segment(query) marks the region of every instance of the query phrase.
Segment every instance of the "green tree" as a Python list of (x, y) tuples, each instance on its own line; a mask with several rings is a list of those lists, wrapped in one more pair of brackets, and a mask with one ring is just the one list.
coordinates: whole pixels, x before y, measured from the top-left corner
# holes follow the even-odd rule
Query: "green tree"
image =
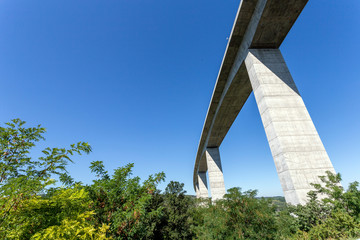
[(346, 239), (360, 236), (360, 221), (359, 217), (360, 201), (360, 192), (357, 182), (351, 183), (347, 191), (340, 185), (341, 175), (328, 172), (326, 176), (320, 176), (322, 184), (313, 184), (315, 190), (308, 193), (309, 200), (307, 205), (289, 206), (289, 210), (295, 217), (295, 223), (299, 229), (299, 231), (294, 237), (294, 239)]
[[(6, 123), (4, 127), (0, 126), (0, 239), (29, 239), (35, 235), (41, 236), (40, 232), (54, 225), (61, 225), (63, 221), (74, 220), (79, 220), (79, 216), (88, 216), (92, 215), (88, 208), (90, 201), (84, 191), (77, 188), (69, 189), (60, 189), (48, 188), (55, 182), (49, 177), (57, 175), (68, 183), (72, 181), (66, 173), (66, 166), (71, 161), (71, 155), (76, 154), (88, 153), (92, 150), (89, 144), (82, 142), (70, 145), (69, 149), (61, 148), (46, 148), (42, 151), (43, 155), (37, 159), (32, 158), (30, 152), (37, 142), (44, 139), (45, 129), (40, 126), (28, 128), (24, 127), (25, 122), (18, 119), (14, 119), (10, 123)], [(94, 233), (99, 229), (91, 229)], [(102, 226), (101, 232), (107, 227)]]
[(191, 216), (190, 214), (194, 204), (194, 201), (190, 197), (185, 195), (184, 184), (174, 181), (170, 181), (165, 190), (164, 199), (164, 211), (166, 218), (166, 224), (163, 230), (163, 239), (192, 239), (193, 235), (191, 229)]
[(240, 188), (230, 188), (225, 196), (223, 200), (219, 200), (212, 204), (199, 207), (200, 213), (203, 216), (197, 225), (196, 229), (197, 237), (200, 239), (275, 239), (276, 237), (277, 228), (275, 216), (275, 207), (272, 205), (271, 200), (256, 198), (257, 192), (256, 190), (250, 190), (243, 193), (241, 192)]
[(112, 177), (109, 176), (101, 161), (92, 162), (91, 170), (97, 175), (98, 179), (93, 181), (93, 185), (85, 186), (93, 203), (92, 208), (95, 212), (94, 219), (95, 226), (100, 226), (104, 224), (110, 225), (111, 236), (115, 239), (142, 239), (146, 237), (151, 226), (148, 224), (153, 219), (157, 219), (161, 214), (161, 208), (151, 208), (149, 207), (158, 183), (164, 180), (164, 172), (149, 176), (142, 184), (139, 177), (131, 177), (133, 164), (129, 164), (124, 167), (116, 168)]
[(50, 196), (35, 196), (24, 201), (17, 211), (12, 213), (8, 223), (11, 227), (6, 232), (6, 239), (93, 239), (106, 239), (106, 232), (109, 228), (106, 224), (99, 227), (94, 227), (89, 221), (94, 214), (89, 208), (91, 202), (85, 189), (77, 186), (71, 188), (60, 188), (53, 190)]
[(190, 196), (185, 195), (184, 184), (174, 181), (170, 181), (166, 188), (164, 194), (157, 190), (151, 201), (150, 208), (161, 209), (161, 212), (156, 219), (152, 219), (147, 224), (152, 227), (148, 229), (147, 239), (193, 239), (194, 235), (192, 229), (192, 213), (194, 206), (195, 208), (194, 201)]

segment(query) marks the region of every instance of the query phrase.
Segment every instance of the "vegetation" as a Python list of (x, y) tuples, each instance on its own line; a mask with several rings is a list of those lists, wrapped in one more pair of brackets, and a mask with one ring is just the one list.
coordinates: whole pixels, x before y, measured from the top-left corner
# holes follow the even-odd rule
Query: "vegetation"
[[(40, 126), (28, 128), (24, 127), (25, 122), (15, 119), (0, 128), (0, 239), (115, 239), (352, 239), (360, 236), (360, 191), (358, 182), (351, 183), (346, 192), (340, 184), (341, 175), (328, 172), (326, 176), (321, 177), (322, 184), (314, 184), (314, 191), (308, 193), (309, 199), (307, 205), (287, 206), (282, 197), (268, 198), (258, 198), (256, 189), (242, 192), (240, 188), (229, 189), (224, 199), (213, 202), (208, 199), (199, 199), (186, 195), (182, 183), (171, 181), (162, 193), (156, 186), (166, 178), (163, 172), (149, 176), (144, 182), (138, 177), (132, 177), (133, 163), (117, 169), (110, 176), (101, 161), (91, 162), (90, 169), (95, 175), (95, 179), (91, 185), (82, 185), (66, 173), (66, 165), (72, 162), (71, 157), (75, 154), (91, 153), (91, 147), (82, 141), (67, 148), (47, 148), (42, 151), (43, 155), (36, 160), (31, 157), (30, 151), (40, 140), (44, 140), (45, 129)], [(63, 184), (60, 188), (53, 183), (56, 175)]]
[(219, 200), (215, 204), (210, 203), (197, 208), (199, 215), (197, 225), (195, 229), (196, 234), (199, 239), (275, 239), (277, 229), (275, 219), (275, 209), (269, 200), (256, 198), (257, 191), (252, 190), (242, 193), (239, 188), (231, 188), (225, 196), (223, 200)]

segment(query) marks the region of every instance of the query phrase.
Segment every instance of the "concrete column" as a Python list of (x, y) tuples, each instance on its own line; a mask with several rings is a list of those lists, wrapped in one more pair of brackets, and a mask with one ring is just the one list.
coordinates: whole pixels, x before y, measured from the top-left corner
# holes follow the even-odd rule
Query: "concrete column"
[(197, 199), (198, 198), (200, 198), (200, 192), (199, 188), (199, 184), (198, 181), (195, 185), (195, 190)]
[(224, 181), (220, 157), (219, 148), (207, 148), (206, 151), (206, 158), (208, 170), (210, 187), (211, 195), (213, 202), (224, 197), (225, 191)]
[(197, 186), (197, 197), (200, 198), (208, 198), (208, 189), (207, 185), (206, 172), (198, 172), (198, 182), (196, 188)]
[(287, 202), (293, 204), (303, 204), (307, 202), (307, 192), (314, 189), (309, 183), (320, 183), (318, 176), (325, 175), (327, 171), (335, 172), (319, 136), (289, 71), (279, 49), (250, 49), (245, 61), (246, 66), (269, 144), (283, 190)]

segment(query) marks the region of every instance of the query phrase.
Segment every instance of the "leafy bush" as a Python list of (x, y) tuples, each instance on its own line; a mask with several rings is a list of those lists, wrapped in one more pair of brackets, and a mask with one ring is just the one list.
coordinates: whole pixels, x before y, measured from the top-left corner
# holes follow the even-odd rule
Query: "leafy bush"
[(94, 223), (97, 227), (105, 224), (110, 226), (110, 235), (115, 239), (141, 239), (146, 237), (149, 227), (148, 223), (150, 219), (157, 219), (161, 214), (161, 208), (149, 208), (157, 184), (165, 179), (164, 173), (160, 173), (150, 177), (141, 184), (139, 177), (131, 178), (133, 164), (129, 164), (124, 167), (121, 167), (115, 170), (114, 174), (110, 177), (104, 167), (102, 161), (92, 162), (91, 170), (96, 173), (99, 179), (94, 181), (92, 185), (85, 186), (93, 203), (91, 207), (95, 212), (94, 219)]
[(104, 237), (109, 226), (104, 225), (98, 228), (90, 224), (88, 220), (92, 217), (94, 213), (88, 209), (91, 202), (85, 189), (73, 188), (52, 190), (52, 196), (35, 196), (32, 198), (24, 201), (17, 211), (12, 213), (8, 223), (11, 227), (6, 232), (6, 238), (13, 239), (99, 239), (108, 239)]
[[(0, 127), (0, 234), (0, 238), (5, 239), (28, 239), (37, 232), (67, 217), (72, 217), (73, 215), (66, 216), (66, 213), (70, 214), (70, 212), (63, 213), (59, 205), (61, 201), (69, 207), (78, 207), (76, 201), (70, 204), (62, 194), (66, 195), (66, 191), (58, 195), (56, 194), (50, 199), (46, 200), (41, 197), (46, 194), (48, 188), (55, 182), (49, 178), (53, 175), (63, 176), (66, 172), (65, 166), (72, 161), (70, 157), (74, 154), (89, 153), (92, 149), (87, 143), (81, 142), (70, 145), (69, 149), (61, 148), (47, 148), (42, 151), (43, 156), (36, 159), (30, 158), (30, 150), (34, 147), (36, 142), (44, 139), (45, 129), (38, 125), (37, 127), (25, 128), (25, 122), (18, 119), (14, 119), (4, 127)], [(73, 194), (86, 194), (81, 191)], [(85, 210), (81, 208), (80, 212)], [(76, 211), (74, 214), (80, 213)]]
[[(196, 200), (189, 196), (185, 195), (184, 184), (171, 181), (162, 194), (156, 186), (165, 178), (165, 173), (158, 173), (141, 182), (139, 177), (132, 177), (133, 163), (116, 169), (111, 177), (101, 161), (92, 162), (90, 168), (97, 178), (92, 184), (85, 186), (75, 182), (73, 178), (66, 173), (66, 165), (72, 161), (70, 157), (74, 154), (90, 153), (91, 147), (86, 143), (80, 142), (67, 148), (47, 148), (42, 151), (43, 156), (37, 159), (31, 157), (30, 152), (37, 142), (44, 139), (45, 129), (40, 126), (24, 128), (26, 122), (16, 119), (0, 128), (0, 239), (35, 239), (39, 240), (52, 239), (98, 239), (102, 240), (113, 239), (263, 239), (346, 239), (360, 237), (360, 191), (358, 182), (351, 183), (346, 192), (340, 184), (341, 175), (327, 172), (327, 176), (320, 177), (322, 184), (313, 184), (315, 190), (308, 193), (309, 201), (306, 205), (288, 206), (283, 203), (281, 198), (256, 198), (257, 190), (241, 192), (240, 188), (230, 188), (223, 199), (213, 202), (208, 199)], [(55, 188), (52, 178), (56, 174), (65, 186)]]
[(341, 179), (341, 175), (327, 172), (327, 176), (320, 177), (322, 184), (313, 184), (315, 190), (308, 193), (309, 201), (306, 205), (290, 206), (289, 209), (295, 217), (295, 223), (299, 229), (298, 233), (294, 235), (294, 239), (347, 239), (360, 236), (360, 223), (359, 219), (360, 197), (360, 192), (357, 182), (351, 183), (347, 191), (344, 190), (340, 183)]
[(150, 208), (157, 208), (161, 209), (161, 213), (155, 218), (149, 219), (148, 226), (152, 226), (148, 230), (147, 239), (193, 239), (194, 235), (192, 230), (193, 220), (192, 221), (193, 214), (193, 210), (195, 206), (195, 202), (192, 197), (185, 195), (186, 191), (183, 190), (184, 184), (174, 181), (170, 181), (166, 188), (164, 194), (158, 191), (154, 194)]
[(200, 216), (196, 229), (196, 234), (199, 239), (275, 239), (277, 229), (275, 215), (275, 207), (272, 205), (270, 200), (256, 198), (257, 190), (252, 190), (242, 193), (240, 188), (230, 188), (225, 196), (223, 200), (219, 200), (212, 204), (200, 206), (198, 212)]

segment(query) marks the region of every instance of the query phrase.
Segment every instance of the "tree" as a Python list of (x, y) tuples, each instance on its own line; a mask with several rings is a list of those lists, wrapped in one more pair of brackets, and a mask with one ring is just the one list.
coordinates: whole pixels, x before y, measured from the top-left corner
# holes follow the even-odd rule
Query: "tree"
[(85, 186), (93, 203), (91, 207), (95, 211), (94, 220), (95, 227), (104, 224), (110, 225), (111, 236), (115, 239), (142, 239), (146, 237), (149, 229), (151, 227), (148, 223), (153, 219), (157, 219), (161, 212), (161, 208), (149, 208), (150, 204), (158, 183), (164, 180), (164, 172), (149, 176), (142, 184), (139, 177), (131, 178), (133, 164), (129, 164), (124, 167), (116, 168), (112, 177), (110, 177), (101, 161), (92, 162), (91, 170), (97, 175), (98, 179), (94, 181), (92, 185)]
[(256, 198), (257, 192), (256, 190), (250, 190), (243, 193), (241, 192), (240, 188), (230, 188), (225, 196), (223, 200), (219, 200), (214, 203), (199, 208), (202, 221), (197, 224), (196, 232), (199, 239), (276, 239), (277, 226), (275, 219), (275, 207), (271, 205), (271, 200)]
[(51, 239), (55, 240), (60, 239), (109, 239), (105, 237), (109, 227), (105, 224), (99, 227), (93, 226), (89, 220), (93, 217), (94, 213), (89, 208), (91, 202), (86, 191), (78, 185), (72, 188), (60, 188), (53, 190), (50, 196), (38, 196), (25, 200), (16, 212), (12, 213), (8, 223), (11, 227), (6, 232), (6, 239)]
[(189, 196), (185, 195), (186, 192), (183, 188), (185, 184), (174, 181), (170, 181), (166, 188), (164, 193), (157, 191), (152, 198), (150, 208), (156, 208), (161, 209), (161, 213), (156, 219), (152, 219), (147, 224), (152, 227), (149, 229), (147, 237), (151, 239), (193, 239), (194, 235), (192, 229), (192, 213), (194, 206), (194, 200)]
[(191, 216), (190, 214), (193, 207), (194, 203), (190, 197), (185, 195), (184, 184), (174, 181), (170, 181), (165, 190), (164, 199), (164, 210), (166, 218), (166, 226), (164, 227), (163, 234), (164, 239), (192, 239), (193, 235), (191, 228)]
[[(55, 226), (62, 228), (67, 222), (78, 226), (76, 230), (87, 228), (95, 236), (98, 232), (102, 232), (106, 231), (106, 226), (101, 226), (99, 229), (91, 228), (82, 219), (91, 217), (93, 214), (88, 208), (90, 201), (85, 191), (78, 188), (60, 189), (49, 188), (55, 181), (49, 178), (54, 175), (58, 175), (69, 184), (72, 180), (66, 173), (66, 166), (71, 161), (71, 155), (76, 154), (88, 153), (92, 150), (89, 144), (82, 142), (70, 145), (69, 149), (61, 148), (46, 148), (42, 151), (43, 155), (37, 159), (31, 158), (30, 151), (37, 142), (44, 139), (45, 129), (40, 126), (27, 128), (24, 127), (25, 122), (18, 119), (13, 119), (10, 123), (6, 123), (4, 127), (0, 127), (0, 223), (0, 239), (29, 239), (36, 236), (37, 239), (41, 239), (42, 233), (47, 234), (49, 240), (51, 234), (55, 234)], [(88, 232), (84, 231), (83, 234), (79, 233), (77, 240), (84, 236), (89, 236)]]
[(359, 217), (360, 201), (360, 192), (357, 182), (351, 183), (347, 191), (340, 185), (341, 175), (332, 173), (328, 171), (326, 176), (320, 176), (322, 184), (313, 184), (315, 190), (308, 193), (309, 200), (306, 205), (290, 206), (289, 209), (295, 218), (299, 231), (294, 237), (297, 239), (346, 239), (360, 236), (360, 221)]

